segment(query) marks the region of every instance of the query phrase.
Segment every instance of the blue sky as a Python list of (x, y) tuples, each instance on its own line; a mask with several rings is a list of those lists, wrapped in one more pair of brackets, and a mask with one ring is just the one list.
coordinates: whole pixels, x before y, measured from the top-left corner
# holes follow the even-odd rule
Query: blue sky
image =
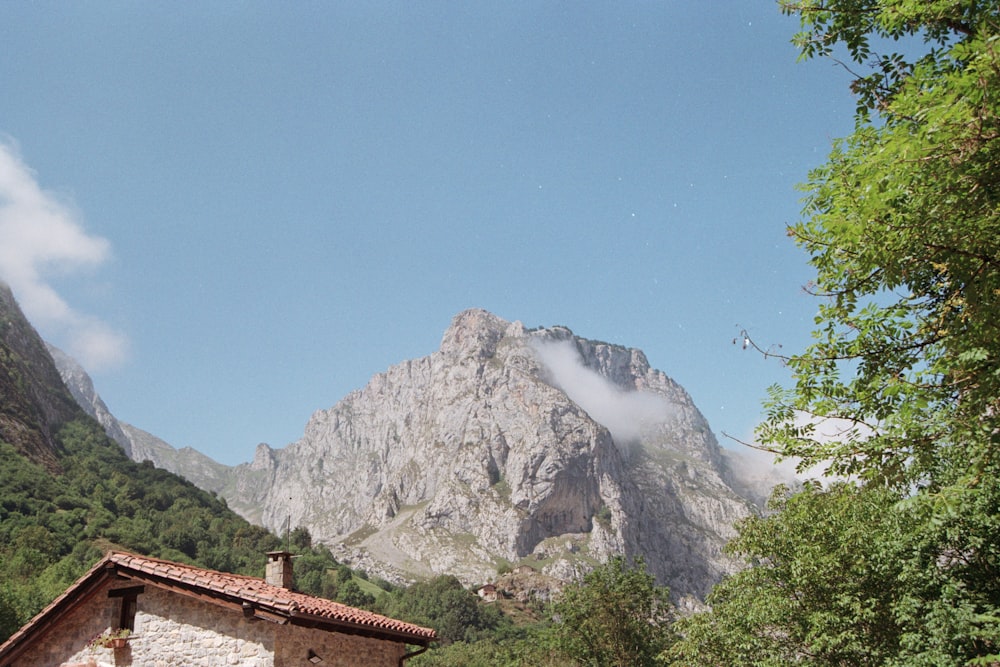
[(761, 343), (795, 351), (806, 343), (817, 304), (801, 290), (811, 275), (805, 257), (784, 235), (801, 208), (795, 185), (824, 160), (833, 139), (851, 132), (853, 107), (847, 74), (829, 61), (798, 63), (790, 39), (798, 25), (768, 0), (667, 1), (634, 3), (280, 2), (144, 3), (129, 2), (3, 3), (0, 15), (0, 272), (44, 336), (81, 359), (113, 413), (179, 447), (192, 446), (228, 464), (249, 460), (258, 441), (281, 447), (299, 438), (312, 411), (329, 406), (393, 364), (434, 352), (453, 315), (475, 306), (530, 326), (563, 324), (579, 335), (643, 349), (652, 363), (686, 387), (716, 432), (750, 436), (767, 385), (787, 378), (782, 366), (731, 344), (743, 326)]

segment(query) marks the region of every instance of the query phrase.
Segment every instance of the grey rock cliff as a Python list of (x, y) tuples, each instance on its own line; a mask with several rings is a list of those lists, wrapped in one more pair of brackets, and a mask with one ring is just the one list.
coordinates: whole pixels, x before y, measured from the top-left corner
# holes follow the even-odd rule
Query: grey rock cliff
[(45, 346), (54, 361), (62, 380), (79, 406), (99, 423), (110, 437), (121, 445), (130, 458), (135, 458), (132, 454), (131, 443), (122, 428), (121, 424), (111, 413), (95, 389), (91, 378), (81, 366), (71, 357), (58, 348), (46, 342)]
[(683, 388), (650, 365), (641, 351), (577, 337), (566, 327), (529, 330), (480, 309), (456, 315), (435, 353), (391, 367), (332, 407), (313, 414), (301, 439), (280, 450), (258, 444), (252, 462), (229, 468), (189, 448), (179, 449), (112, 416), (84, 372), (71, 359), (52, 349), (61, 373), (77, 400), (135, 460), (148, 460), (226, 498), (229, 506), (251, 521), (282, 532), (287, 524), (304, 527), (345, 561), (391, 580), (403, 581), (439, 573), (454, 574), (470, 585), (497, 579), (497, 570), (526, 565), (554, 580), (568, 580), (613, 555), (642, 556), (659, 582), (669, 585), (675, 596), (703, 597), (715, 581), (735, 567), (720, 551), (733, 532), (733, 522), (751, 513), (775, 478), (752, 479), (740, 474), (744, 459), (737, 453), (720, 449), (706, 422)]
[(224, 494), (232, 507), (273, 529), (300, 525), (355, 563), (395, 579), (437, 573), (454, 573), (469, 584), (493, 579), (499, 566), (523, 563), (565, 579), (615, 554), (644, 557), (652, 573), (678, 595), (701, 595), (733, 565), (721, 553), (722, 544), (733, 535), (733, 522), (753, 511), (752, 504), (728, 485), (725, 464), (715, 437), (685, 391), (661, 372), (651, 368), (641, 351), (579, 338), (563, 327), (531, 331), (481, 310), (469, 310), (456, 316), (436, 353), (392, 367), (327, 410), (314, 413), (301, 439), (281, 450), (259, 447), (253, 463), (238, 466)]

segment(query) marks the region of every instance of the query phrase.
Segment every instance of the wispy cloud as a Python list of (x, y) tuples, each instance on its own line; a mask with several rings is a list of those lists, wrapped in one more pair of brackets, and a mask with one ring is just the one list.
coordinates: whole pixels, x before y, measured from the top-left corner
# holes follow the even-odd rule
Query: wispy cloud
[(70, 274), (100, 265), (110, 257), (110, 245), (107, 240), (87, 234), (74, 210), (55, 195), (40, 188), (34, 173), (21, 159), (13, 142), (0, 140), (0, 278), (10, 286), (28, 318), (48, 336), (55, 335), (65, 339), (62, 343), (83, 366), (92, 371), (106, 369), (122, 362), (127, 354), (128, 342), (125, 336), (97, 318), (77, 311), (69, 305), (51, 284), (51, 277)]
[[(848, 481), (854, 478), (835, 475), (829, 472), (830, 461), (819, 462), (807, 468), (800, 469), (801, 460), (797, 457), (785, 458), (779, 461), (777, 456), (762, 449), (756, 449), (760, 444), (756, 443), (752, 446), (742, 446), (730, 451), (730, 466), (733, 471), (743, 482), (750, 483), (771, 478), (786, 483), (794, 482), (817, 481), (826, 484), (838, 481)], [(820, 418), (797, 412), (793, 421), (796, 427), (812, 426), (812, 437), (818, 442), (823, 443), (843, 440), (852, 434), (865, 438), (871, 435), (870, 430), (846, 420), (834, 418)], [(753, 437), (746, 442), (754, 442)]]
[(539, 359), (549, 373), (552, 384), (558, 387), (574, 402), (586, 411), (590, 417), (608, 429), (617, 443), (622, 444), (636, 440), (646, 427), (665, 421), (669, 414), (670, 406), (667, 400), (658, 394), (642, 391), (625, 391), (595, 371), (585, 366), (573, 342), (564, 340), (554, 342), (536, 341), (533, 345)]

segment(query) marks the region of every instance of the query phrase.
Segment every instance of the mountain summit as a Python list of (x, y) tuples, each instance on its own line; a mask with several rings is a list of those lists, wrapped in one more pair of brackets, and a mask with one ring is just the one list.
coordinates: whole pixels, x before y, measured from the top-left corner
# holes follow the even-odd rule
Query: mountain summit
[(567, 327), (529, 329), (479, 309), (458, 314), (444, 335), (439, 350), (424, 358), (403, 362), (373, 377), (367, 386), (312, 416), (301, 439), (280, 450), (259, 444), (253, 462), (236, 467), (223, 493), (232, 508), (272, 529), (305, 525), (316, 540), (334, 547), (339, 555), (385, 576), (408, 577), (450, 572), (469, 583), (487, 581), (506, 568), (523, 563), (563, 579), (615, 554), (644, 557), (651, 572), (678, 595), (702, 596), (731, 566), (720, 549), (733, 532), (733, 522), (753, 511), (753, 504), (736, 489), (722, 452), (704, 419), (682, 387), (649, 365), (642, 351), (576, 337)]
[(60, 372), (78, 400), (136, 460), (148, 460), (224, 497), (235, 512), (278, 532), (301, 525), (342, 560), (396, 582), (441, 573), (455, 574), (468, 585), (492, 580), (500, 572), (523, 564), (564, 581), (613, 555), (642, 556), (660, 584), (669, 585), (675, 597), (702, 596), (735, 565), (722, 554), (722, 545), (734, 535), (733, 522), (754, 512), (775, 478), (742, 480), (736, 475), (750, 469), (740, 455), (720, 447), (703, 417), (683, 387), (650, 366), (642, 351), (578, 337), (566, 327), (529, 329), (476, 308), (456, 315), (435, 353), (388, 368), (332, 407), (313, 414), (302, 438), (282, 449), (258, 444), (253, 461), (230, 469), (189, 448), (176, 449), (150, 434), (111, 417), (83, 371), (71, 359), (53, 350)]

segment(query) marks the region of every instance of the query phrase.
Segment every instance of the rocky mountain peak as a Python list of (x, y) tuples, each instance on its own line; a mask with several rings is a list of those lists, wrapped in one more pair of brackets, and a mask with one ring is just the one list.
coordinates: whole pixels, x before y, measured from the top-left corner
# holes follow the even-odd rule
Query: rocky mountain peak
[[(655, 575), (679, 594), (702, 595), (731, 565), (720, 552), (735, 520), (752, 512), (752, 505), (725, 481), (724, 460), (706, 422), (681, 386), (650, 366), (642, 351), (578, 337), (566, 327), (529, 329), (477, 308), (458, 313), (444, 333), (439, 351), (392, 367), (327, 410), (316, 411), (300, 440), (235, 470), (237, 492), (226, 496), (233, 508), (254, 508), (254, 517), (275, 529), (287, 522), (308, 527), (315, 539), (335, 546), (341, 556), (392, 579), (451, 572), (469, 583), (488, 581), (505, 565), (529, 564), (546, 575), (565, 578), (615, 554), (643, 555)], [(271, 486), (262, 494), (260, 480), (267, 478)]]
[[(443, 336), (439, 350), (441, 354), (458, 358), (485, 359), (492, 357), (495, 353), (497, 344), (507, 333), (510, 323), (482, 309), (469, 309), (455, 316)], [(516, 335), (516, 329), (512, 333)]]
[(274, 467), (275, 463), (275, 454), (273, 449), (266, 443), (261, 443), (256, 446), (254, 458), (250, 466), (250, 470), (268, 470)]
[(327, 409), (317, 410), (305, 426), (303, 437), (281, 449), (258, 444), (251, 462), (229, 469), (190, 449), (176, 450), (147, 433), (122, 423), (126, 449), (224, 496), (232, 509), (274, 531), (301, 525), (345, 561), (391, 580), (404, 581), (440, 573), (454, 574), (470, 585), (497, 580), (498, 571), (537, 572), (540, 581), (565, 581), (614, 555), (643, 556), (651, 572), (678, 597), (704, 595), (715, 581), (736, 566), (721, 552), (735, 521), (755, 511), (752, 501), (764, 494), (753, 481), (736, 481), (741, 457), (721, 449), (687, 392), (660, 370), (652, 368), (641, 350), (580, 337), (564, 326), (528, 329), (479, 308), (455, 315), (436, 352), (393, 366)]

